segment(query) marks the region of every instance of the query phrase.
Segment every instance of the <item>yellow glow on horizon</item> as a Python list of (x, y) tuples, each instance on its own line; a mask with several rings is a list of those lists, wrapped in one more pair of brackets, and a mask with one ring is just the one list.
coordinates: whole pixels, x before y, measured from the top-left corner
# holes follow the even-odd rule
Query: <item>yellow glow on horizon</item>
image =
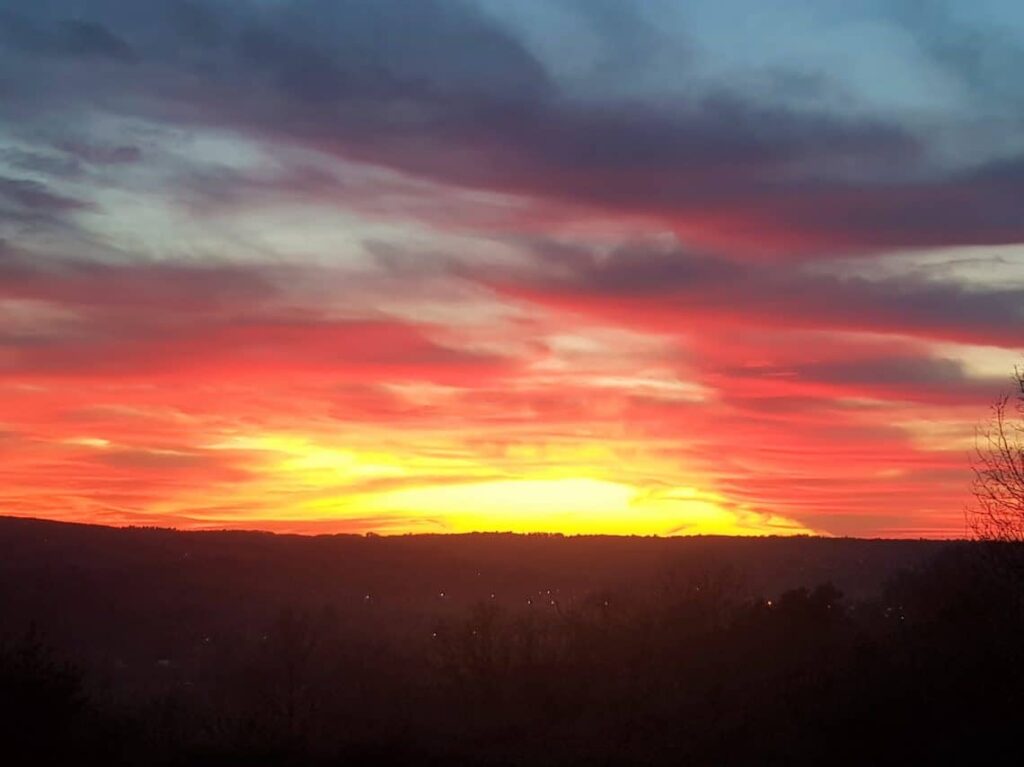
[(326, 528), (352, 520), (372, 531), (376, 526), (388, 532), (471, 532), (482, 531), (636, 535), (713, 534), (742, 535), (809, 534), (815, 532), (792, 520), (738, 508), (719, 495), (690, 485), (666, 486), (624, 479), (622, 462), (607, 445), (522, 445), (494, 454), (391, 454), (384, 450), (322, 444), (309, 438), (286, 435), (264, 435), (252, 437), (235, 437), (209, 446), (215, 449), (254, 451), (266, 455), (261, 484), (263, 496), (281, 496), (282, 507), (263, 506), (268, 520), (321, 524)]
[(533, 532), (561, 532), (571, 534), (661, 535), (682, 534), (720, 534), (739, 535), (798, 534), (812, 532), (792, 521), (751, 514), (738, 515), (725, 509), (718, 497), (689, 488), (672, 488), (671, 493), (648, 493), (625, 483), (582, 477), (557, 479), (516, 479), (407, 488), (378, 494), (368, 499), (365, 508), (379, 513), (400, 512), (423, 514), (444, 518), (450, 532), (496, 531), (524, 533)]

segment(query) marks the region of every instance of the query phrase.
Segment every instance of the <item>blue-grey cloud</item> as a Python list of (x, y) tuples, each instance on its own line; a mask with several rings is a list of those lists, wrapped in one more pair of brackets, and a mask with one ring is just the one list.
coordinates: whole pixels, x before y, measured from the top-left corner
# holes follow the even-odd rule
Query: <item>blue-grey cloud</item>
[(1024, 335), (1024, 288), (976, 286), (909, 275), (872, 279), (816, 272), (801, 265), (744, 263), (715, 256), (691, 253), (674, 245), (626, 244), (608, 255), (596, 256), (577, 248), (537, 246), (537, 268), (525, 272), (500, 274), (469, 270), (469, 275), (512, 295), (599, 316), (643, 328), (692, 334), (704, 317), (715, 323), (750, 323), (809, 330), (866, 332), (938, 340), (972, 342), (1018, 348)]
[[(1012, 243), (1024, 240), (1024, 179), (1013, 151), (982, 158), (974, 145), (955, 164), (941, 158), (938, 139), (917, 122), (894, 115), (840, 113), (823, 105), (798, 107), (766, 102), (727, 82), (696, 85), (688, 95), (603, 101), (567, 92), (554, 82), (545, 64), (515, 32), (472, 3), (455, 0), (297, 0), (287, 3), (175, 1), (144, 12), (125, 0), (99, 0), (86, 6), (61, 0), (41, 6), (18, 2), (3, 16), (7, 99), (0, 113), (21, 122), (96, 110), (178, 124), (226, 128), (398, 169), (453, 184), (595, 207), (607, 215), (652, 215), (707, 242), (745, 252), (861, 252), (890, 247)], [(656, 35), (656, 25), (636, 22), (622, 4), (605, 4), (588, 10), (587, 22), (605, 36), (620, 34), (623, 49), (643, 48), (644, 35)], [(942, 48), (948, 21), (928, 38)], [(815, 75), (816, 90), (828, 85)]]
[(62, 56), (74, 58), (94, 58), (109, 59), (129, 63), (136, 59), (136, 54), (130, 45), (102, 24), (92, 21), (69, 18), (63, 19), (51, 24), (37, 24), (31, 18), (12, 12), (0, 13), (0, 40), (13, 49), (36, 54)]

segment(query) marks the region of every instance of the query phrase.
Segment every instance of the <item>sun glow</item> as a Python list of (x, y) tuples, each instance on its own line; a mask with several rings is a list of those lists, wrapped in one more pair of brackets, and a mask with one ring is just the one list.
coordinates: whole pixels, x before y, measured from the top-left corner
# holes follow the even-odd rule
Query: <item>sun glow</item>
[(278, 527), (288, 527), (288, 520), (323, 527), (380, 529), (390, 533), (487, 531), (641, 535), (702, 534), (758, 535), (812, 533), (809, 529), (789, 519), (738, 508), (719, 495), (690, 486), (650, 486), (627, 480), (621, 464), (607, 448), (522, 447), (491, 462), (454, 451), (427, 456), (327, 445), (305, 438), (285, 434), (232, 438), (209, 446), (213, 450), (251, 451), (264, 457), (261, 484), (264, 494), (287, 492), (291, 499), (286, 506), (266, 510)]

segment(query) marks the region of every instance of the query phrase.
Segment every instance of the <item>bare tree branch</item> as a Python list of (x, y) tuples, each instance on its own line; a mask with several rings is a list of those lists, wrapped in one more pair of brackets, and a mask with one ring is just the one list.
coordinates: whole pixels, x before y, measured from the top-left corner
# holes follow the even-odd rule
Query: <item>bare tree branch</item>
[(974, 476), (972, 487), (973, 500), (964, 511), (968, 529), (977, 540), (988, 542), (993, 561), (1007, 575), (1024, 580), (1024, 489), (1024, 368), (1015, 368), (1013, 392), (1000, 397), (993, 405), (990, 419), (977, 430), (972, 468)]

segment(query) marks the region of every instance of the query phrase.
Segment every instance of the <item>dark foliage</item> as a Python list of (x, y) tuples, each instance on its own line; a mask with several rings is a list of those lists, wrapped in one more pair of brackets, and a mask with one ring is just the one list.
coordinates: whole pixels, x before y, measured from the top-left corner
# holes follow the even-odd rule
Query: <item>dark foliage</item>
[[(879, 542), (854, 542), (861, 558), (886, 577), (871, 593), (834, 579), (769, 589), (757, 578), (782, 542), (705, 542), (681, 558), (661, 559), (644, 580), (617, 578), (613, 568), (595, 566), (584, 579), (557, 579), (548, 566), (492, 567), (470, 561), (472, 588), (448, 571), (481, 542), (417, 542), (421, 548), (392, 579), (370, 591), (367, 584), (323, 583), (311, 594), (291, 542), (256, 536), (263, 553), (248, 552), (253, 564), (277, 563), (278, 599), (267, 602), (255, 574), (229, 576), (220, 565), (237, 559), (239, 538), (198, 539), (170, 534), (71, 529), (26, 524), (60, 549), (69, 535), (110, 551), (127, 542), (203, 551), (207, 566), (157, 577), (147, 570), (157, 559), (125, 552), (76, 564), (78, 579), (90, 585), (80, 598), (110, 603), (103, 614), (91, 616), (72, 603), (58, 560), (41, 557), (4, 568), (2, 615), (9, 635), (0, 648), (0, 699), (4, 744), (17, 763), (133, 765), (401, 765), (913, 764), (957, 760), (973, 763), (1011, 752), (1024, 720), (1024, 621), (1014, 583), (992, 568), (977, 543), (904, 549), (902, 564), (878, 556)], [(360, 541), (350, 556), (391, 562), (387, 548), (412, 542)], [(809, 567), (822, 541), (786, 542), (800, 569)], [(570, 560), (590, 542), (561, 538), (556, 544)], [(14, 631), (15, 623), (45, 619), (49, 650), (36, 629)], [(430, 596), (398, 598), (416, 579)], [(493, 552), (524, 541), (482, 541)], [(618, 558), (628, 560), (623, 550), (644, 543), (618, 541)], [(437, 588), (438, 573), (448, 573), (450, 592)], [(149, 602), (139, 601), (140, 582), (153, 593)], [(104, 566), (124, 568), (115, 579)], [(837, 556), (836, 576), (847, 572)]]

